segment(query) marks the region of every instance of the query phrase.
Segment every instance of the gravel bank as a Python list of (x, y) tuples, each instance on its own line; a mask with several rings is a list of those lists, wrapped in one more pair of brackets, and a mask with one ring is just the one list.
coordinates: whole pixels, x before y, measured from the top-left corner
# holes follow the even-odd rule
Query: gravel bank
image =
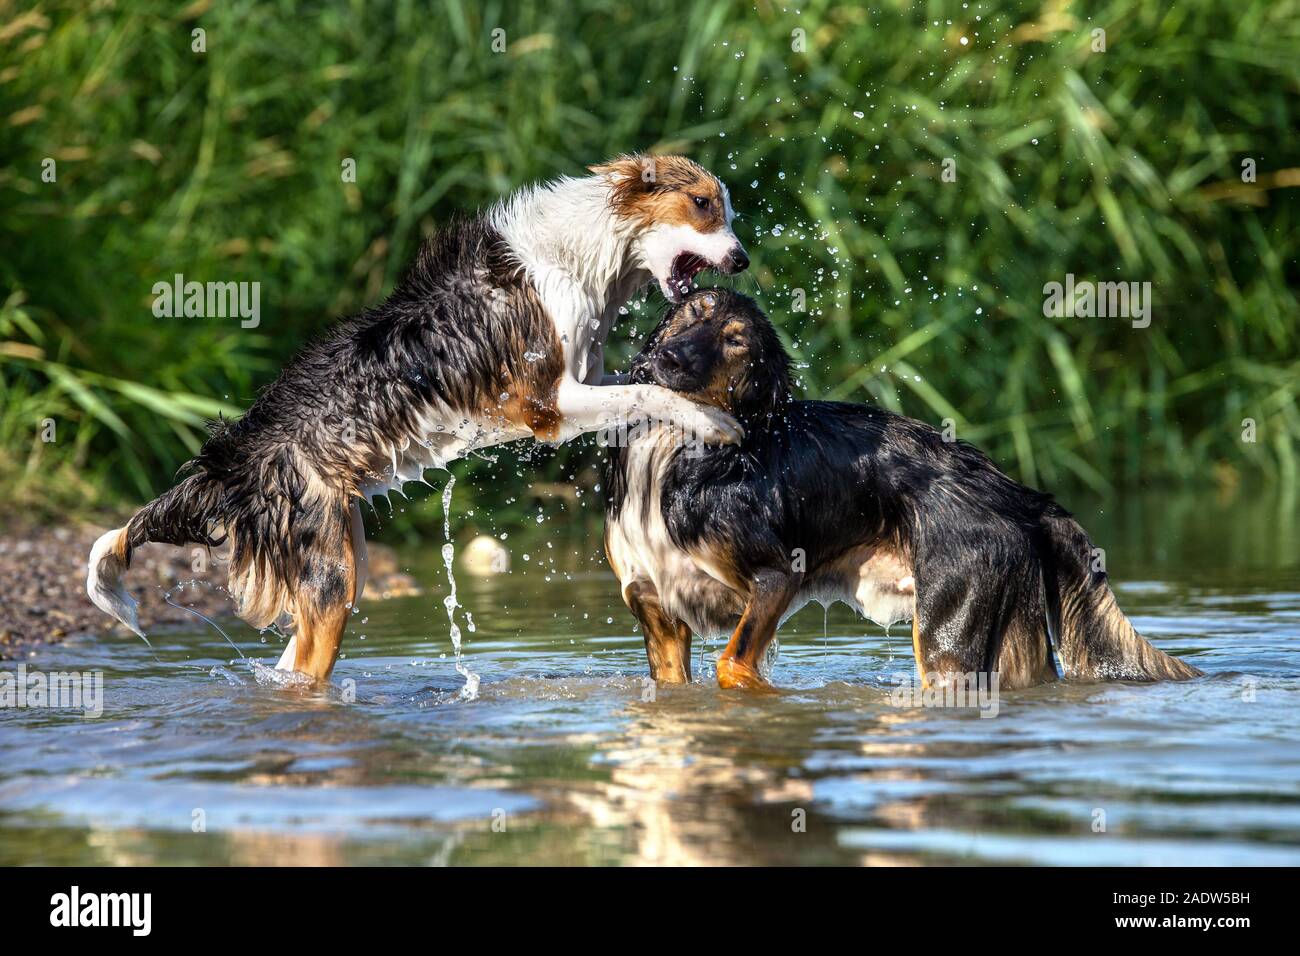
[[(33, 527), (0, 531), (0, 660), (20, 658), (31, 645), (58, 641), (80, 633), (129, 633), (91, 603), (85, 593), (86, 561), (93, 542), (107, 529), (85, 523), (66, 527)], [(172, 601), (208, 616), (230, 616), (233, 603), (217, 585), (225, 583), (225, 568), (217, 551), (211, 559), (199, 551), (207, 568), (196, 571), (194, 550), (149, 543), (135, 552), (127, 584), (140, 605), (139, 616), (143, 630), (180, 626), (193, 627), (196, 619), (184, 610), (167, 604), (163, 596), (170, 592)], [(387, 547), (370, 544), (371, 581), (365, 590), (365, 600), (416, 593), (415, 580), (397, 570), (395, 554)]]

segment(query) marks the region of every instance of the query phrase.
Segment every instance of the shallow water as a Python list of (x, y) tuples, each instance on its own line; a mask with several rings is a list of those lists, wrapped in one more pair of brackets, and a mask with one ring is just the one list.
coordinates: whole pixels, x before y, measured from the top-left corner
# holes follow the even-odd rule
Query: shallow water
[[(1019, 863), (1070, 864), (1300, 864), (1300, 759), (1295, 716), (1300, 697), (1300, 540), (1295, 500), (1246, 493), (1225, 504), (1208, 494), (1127, 496), (1118, 509), (1070, 501), (1106, 552), (1119, 599), (1143, 633), (1209, 672), (1198, 682), (1149, 686), (1065, 683), (1001, 695), (992, 720), (970, 710), (894, 706), (895, 678), (912, 673), (909, 630), (888, 633), (840, 608), (807, 608), (783, 627), (774, 696), (718, 691), (708, 663), (721, 644), (696, 649), (694, 685), (649, 688), (642, 643), (593, 542), (542, 529), (514, 548), (514, 573), (487, 581), (459, 573), (459, 598), (477, 626), (465, 635), (465, 663), (482, 678), (477, 699), (462, 701), (449, 640), (439, 539), (410, 557), (413, 572), (431, 591), (416, 598), (361, 603), (329, 692), (268, 684), (209, 627), (153, 636), (157, 657), (139, 640), (113, 636), (48, 648), (25, 661), (30, 669), (103, 671), (103, 714), (92, 720), (62, 709), (0, 709), (0, 863), (472, 864), (777, 863), (812, 864)], [(281, 646), (234, 622), (222, 622), (244, 654), (272, 666)]]

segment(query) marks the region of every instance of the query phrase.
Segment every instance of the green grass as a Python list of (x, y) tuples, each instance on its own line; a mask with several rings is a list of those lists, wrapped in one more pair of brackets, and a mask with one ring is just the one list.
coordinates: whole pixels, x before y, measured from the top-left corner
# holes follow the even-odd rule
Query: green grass
[[(1050, 487), (1198, 481), (1243, 474), (1294, 484), (1300, 424), (1300, 311), (1297, 307), (1300, 4), (1285, 2), (934, 3), (808, 4), (665, 2), (642, 8), (600, 0), (564, 4), (285, 2), (43, 2), (36, 7), (0, 0), (0, 498), (45, 513), (121, 505), (157, 494), (202, 439), (202, 417), (241, 410), (306, 336), (384, 296), (424, 233), (517, 187), (632, 148), (686, 151), (728, 180), (755, 266), (737, 285), (761, 298), (797, 352), (805, 394), (879, 403), (938, 424), (946, 418), (1020, 479)], [(528, 483), (587, 475), (596, 453), (586, 441), (557, 451), (458, 465), (462, 490), (507, 523), (526, 519)], [(188, 279), (262, 282), (262, 325), (247, 331), (234, 319), (155, 319), (149, 290), (179, 271)], [(1044, 318), (1043, 284), (1078, 277), (1153, 283), (1153, 323), (1143, 330), (1117, 319)], [(614, 355), (626, 355), (633, 339), (627, 327), (615, 330)], [(341, 182), (343, 159), (357, 160), (358, 182)], [(1241, 183), (1241, 161), (1256, 160), (1257, 182)], [(207, 53), (191, 52), (192, 29), (205, 29)], [(506, 30), (507, 52), (491, 52), (492, 29)], [(41, 182), (43, 159), (56, 160), (57, 182)], [(791, 311), (793, 289), (805, 290), (808, 312)], [(1106, 29), (1106, 52), (1091, 51), (1095, 27)], [(792, 51), (792, 30), (806, 31), (807, 52)], [(1241, 441), (1244, 418), (1256, 421), (1256, 442)], [(956, 182), (942, 181), (944, 159), (956, 159)], [(57, 441), (41, 441), (44, 420), (55, 419)], [(644, 331), (654, 304), (632, 311)]]

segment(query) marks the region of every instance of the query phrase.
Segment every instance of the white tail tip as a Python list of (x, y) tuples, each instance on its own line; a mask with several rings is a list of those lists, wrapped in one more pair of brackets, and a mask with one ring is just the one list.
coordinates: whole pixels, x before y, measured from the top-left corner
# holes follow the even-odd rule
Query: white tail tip
[(121, 622), (142, 639), (146, 636), (139, 627), (136, 602), (127, 591), (122, 582), (122, 577), (126, 570), (127, 564), (120, 555), (126, 528), (121, 528), (106, 533), (97, 540), (90, 553), (86, 586), (88, 596), (95, 605)]

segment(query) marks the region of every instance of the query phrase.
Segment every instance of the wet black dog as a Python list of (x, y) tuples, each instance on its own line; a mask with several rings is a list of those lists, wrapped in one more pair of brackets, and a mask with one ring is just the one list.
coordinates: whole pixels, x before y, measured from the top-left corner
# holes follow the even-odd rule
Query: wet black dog
[(632, 381), (658, 384), (736, 415), (746, 431), (742, 445), (684, 448), (672, 428), (635, 428), (626, 446), (611, 449), (607, 478), (606, 550), (628, 605), (642, 624), (653, 678), (668, 682), (688, 680), (691, 633), (732, 635), (718, 663), (719, 683), (730, 688), (763, 685), (758, 666), (781, 621), (810, 600), (842, 600), (882, 625), (911, 619), (915, 659), (927, 687), (996, 672), (1002, 688), (1022, 687), (1058, 678), (1050, 640), (1070, 677), (1137, 680), (1188, 679), (1201, 672), (1139, 637), (1117, 604), (1087, 533), (1052, 497), (1017, 484), (971, 444), (947, 440), (926, 424), (867, 405), (793, 400), (787, 356), (770, 322), (753, 301), (731, 291), (697, 292), (669, 311), (633, 364)]

